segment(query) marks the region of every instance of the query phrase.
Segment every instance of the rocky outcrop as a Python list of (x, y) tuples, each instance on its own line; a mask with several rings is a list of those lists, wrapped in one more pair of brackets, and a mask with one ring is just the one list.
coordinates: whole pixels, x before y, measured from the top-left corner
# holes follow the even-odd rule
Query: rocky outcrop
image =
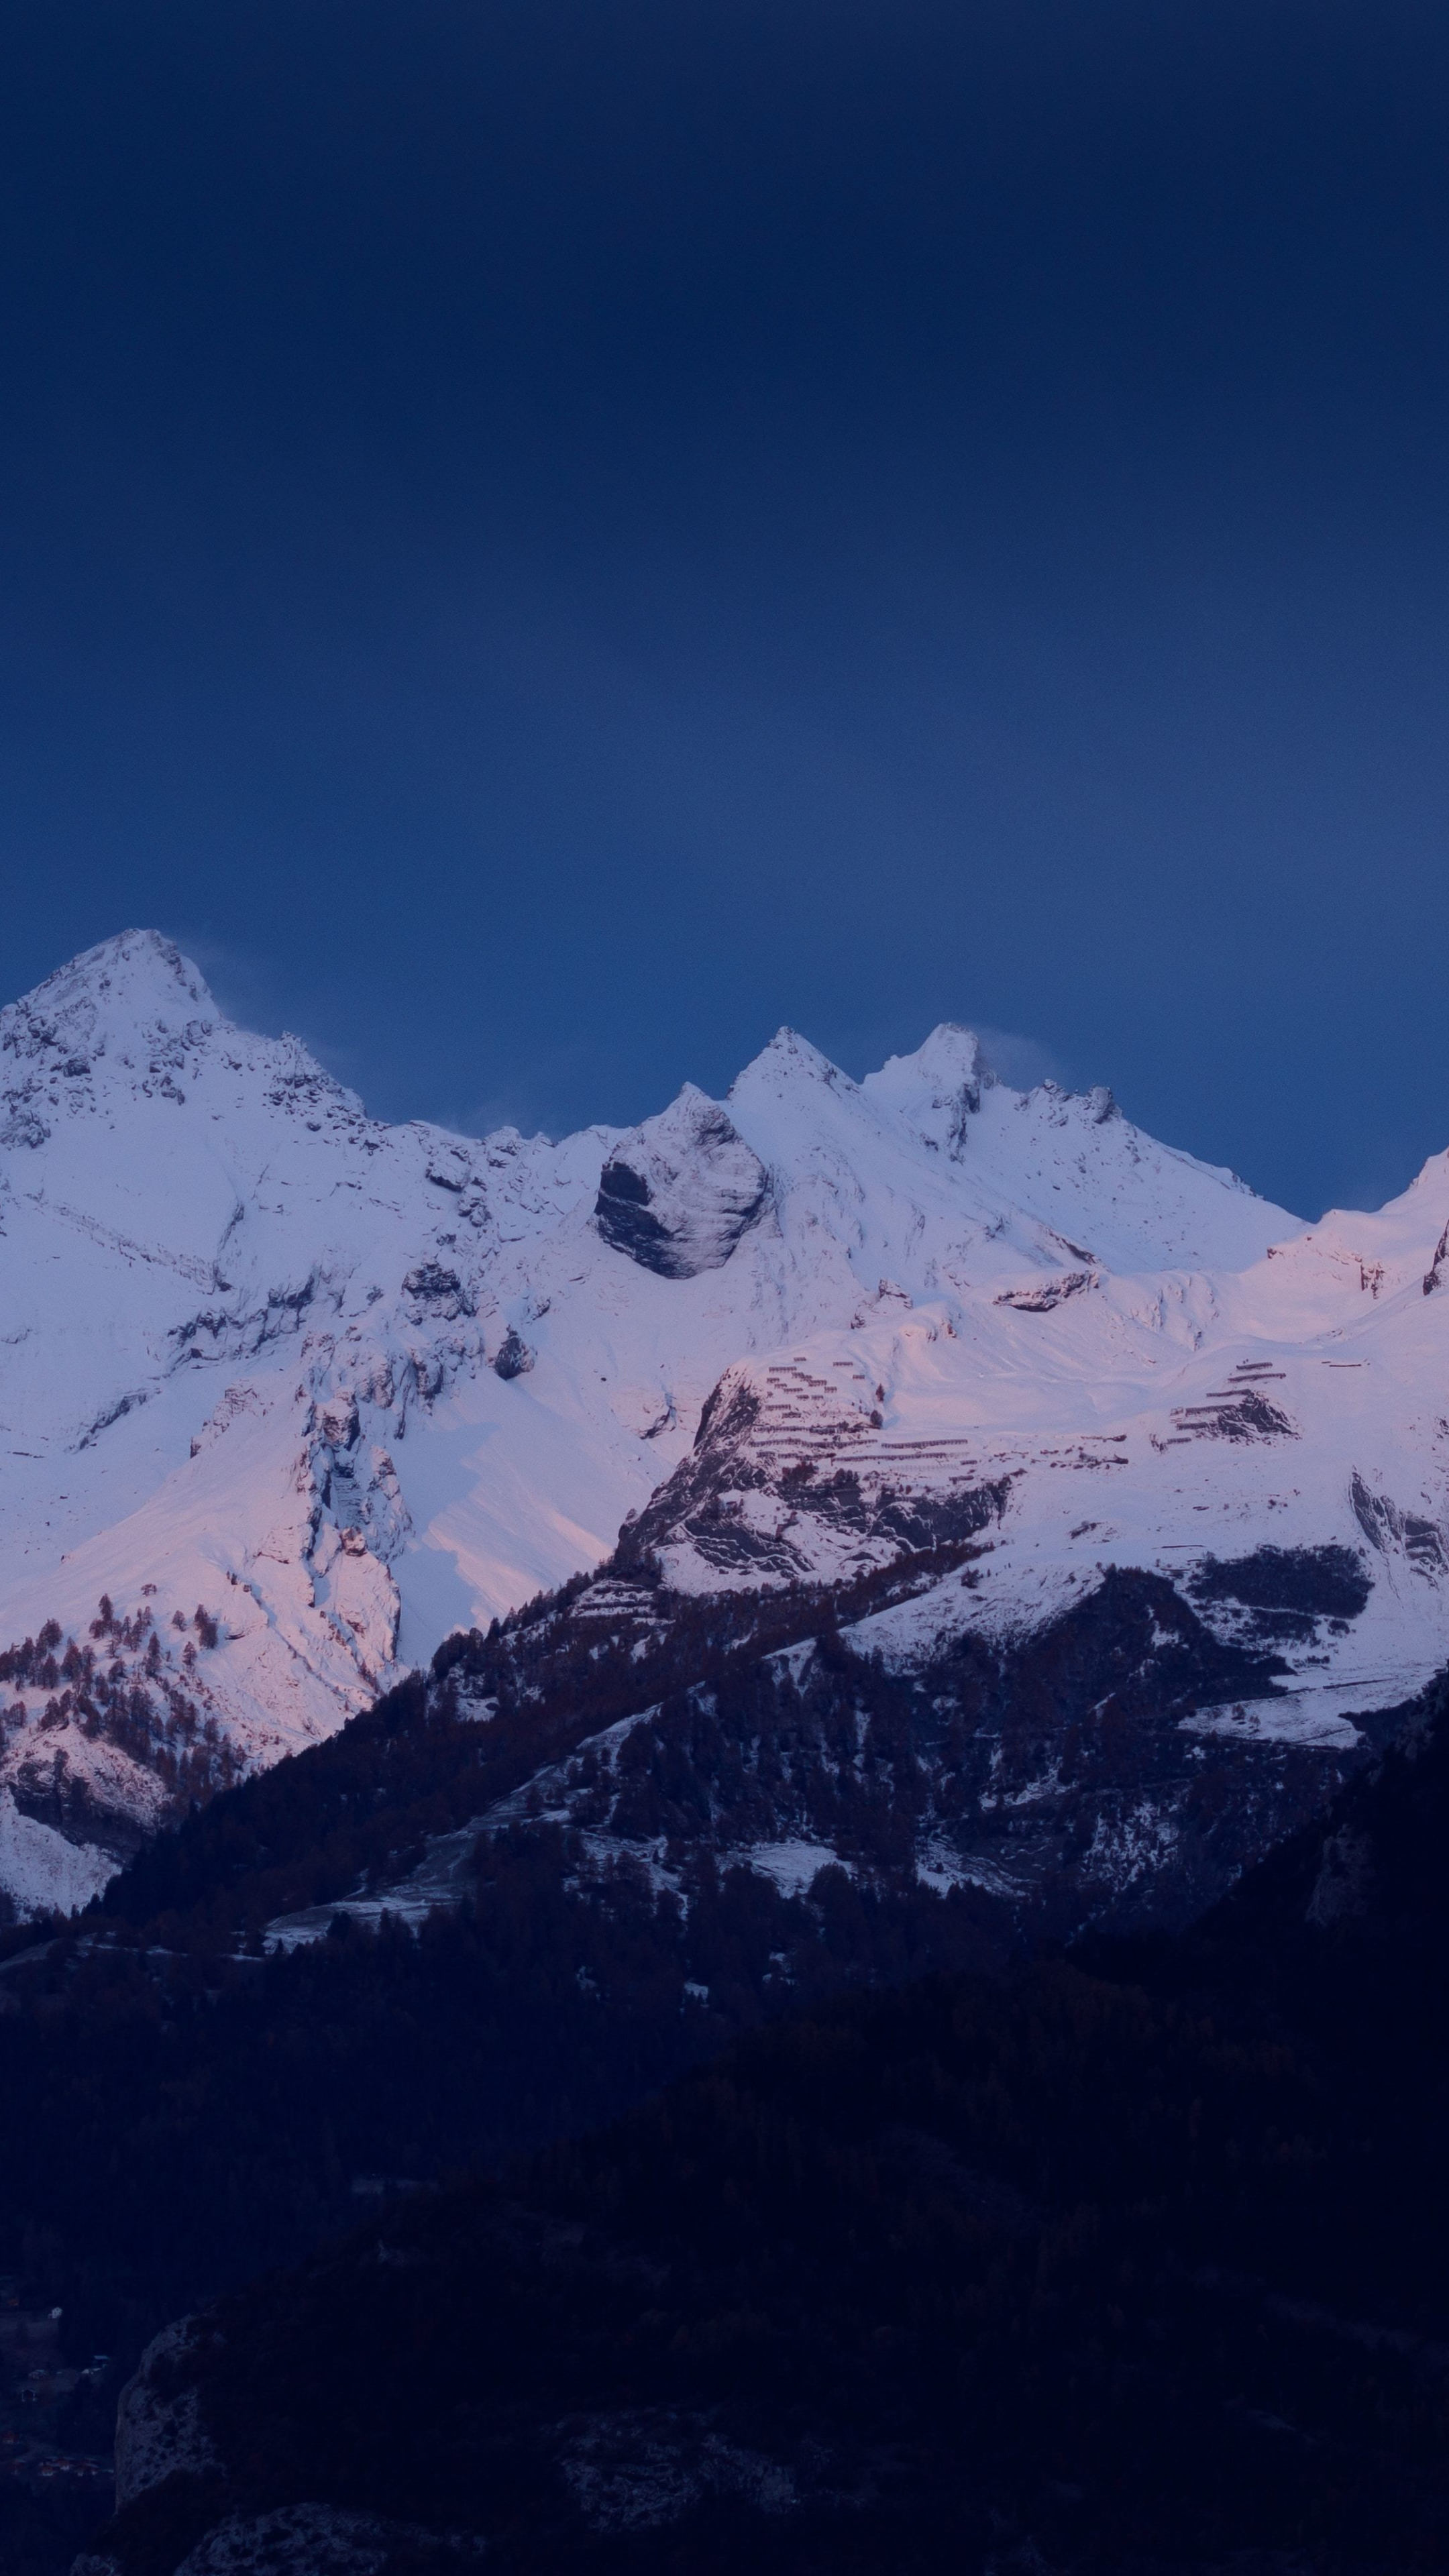
[(510, 1327), (493, 1361), (495, 1374), (506, 1382), (514, 1380), (532, 1370), (535, 1364), (535, 1353), (514, 1327)]
[(215, 2339), (215, 2327), (190, 2316), (168, 2326), (146, 2347), (136, 2373), (120, 2394), (115, 2439), (115, 2485), (118, 2510), (175, 2475), (206, 2476), (216, 2468), (216, 2450), (203, 2422), (200, 2392), (194, 2375), (198, 2361)]
[(1414, 1571), (1431, 1580), (1447, 1565), (1443, 1530), (1431, 1519), (1401, 1510), (1392, 1497), (1372, 1490), (1356, 1470), (1351, 1481), (1350, 1496), (1354, 1515), (1365, 1536), (1381, 1555), (1398, 1546)]
[(744, 2499), (769, 2516), (791, 2512), (799, 2502), (795, 2470), (761, 2452), (724, 2440), (710, 2416), (660, 2407), (623, 2409), (586, 2418), (567, 2428), (559, 2447), (559, 2465), (585, 2522), (597, 2532), (628, 2532), (663, 2528), (681, 2520), (690, 2509), (720, 2496)]
[(975, 1463), (940, 1477), (933, 1459), (918, 1473), (876, 1440), (882, 1426), (869, 1374), (855, 1368), (826, 1377), (784, 1361), (758, 1368), (745, 1363), (727, 1371), (704, 1405), (693, 1449), (620, 1534), (618, 1562), (632, 1567), (652, 1557), (683, 1590), (835, 1580), (885, 1566), (904, 1553), (951, 1546), (973, 1539), (1004, 1516), (1012, 1477), (980, 1471)]
[(1008, 1290), (1000, 1293), (994, 1302), (1028, 1313), (1048, 1313), (1065, 1300), (1092, 1287), (1095, 1283), (1090, 1272), (1070, 1271), (1061, 1274), (1042, 1284)]
[(475, 1301), (455, 1271), (434, 1261), (417, 1265), (404, 1276), (402, 1283), (405, 1312), (412, 1323), (419, 1324), (429, 1321), (453, 1321), (476, 1313)]
[(401, 2563), (418, 2576), (461, 2568), (482, 2558), (484, 2545), (469, 2535), (457, 2540), (370, 2514), (318, 2503), (304, 2503), (256, 2515), (227, 2517), (188, 2552), (175, 2576), (386, 2576)]
[(747, 1231), (761, 1219), (768, 1202), (768, 1175), (721, 1107), (687, 1084), (670, 1108), (623, 1139), (602, 1168), (594, 1221), (604, 1241), (643, 1267), (669, 1279), (682, 1279), (724, 1266)]
[[(457, 2576), (483, 2559), (485, 2544), (473, 2535), (440, 2533), (366, 2512), (319, 2502), (303, 2502), (259, 2513), (228, 2513), (197, 2538), (174, 2569), (174, 2576)], [(135, 2559), (123, 2540), (121, 2556), (108, 2549), (87, 2552), (75, 2561), (71, 2576), (133, 2576)]]

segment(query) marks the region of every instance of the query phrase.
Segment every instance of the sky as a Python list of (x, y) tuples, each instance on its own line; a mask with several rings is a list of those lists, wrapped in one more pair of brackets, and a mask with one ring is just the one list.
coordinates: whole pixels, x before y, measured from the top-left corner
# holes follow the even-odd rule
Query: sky
[(1381, 1200), (1449, 1141), (1443, 962), (1449, 950), (1449, 14), (1433, 0), (208, 0), (0, 0), (0, 992), (9, 997), (112, 931), (152, 923), (183, 942), (235, 1017), (303, 1034), (379, 1115), (549, 1129), (646, 1116), (690, 1078), (714, 1093), (786, 1021), (857, 1075), (950, 1017), (996, 1030), (1005, 1070), (1111, 1084), (1130, 1115), (1301, 1212)]

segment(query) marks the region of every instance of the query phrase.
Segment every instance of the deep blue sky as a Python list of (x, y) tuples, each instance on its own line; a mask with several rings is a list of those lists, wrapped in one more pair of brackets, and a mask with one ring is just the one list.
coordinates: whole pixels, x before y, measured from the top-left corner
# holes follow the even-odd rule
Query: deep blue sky
[(303, 1031), (382, 1113), (562, 1126), (644, 1115), (689, 1076), (715, 1089), (786, 1019), (857, 1072), (952, 1015), (1031, 1038), (1070, 1080), (1110, 1080), (1133, 1115), (1303, 1209), (1385, 1195), (1449, 1139), (1445, 966), (1449, 929), (1449, 11), (1389, 0), (290, 0), (4, 0), (0, 20), (0, 981), (8, 995), (112, 929), (153, 921), (190, 944), (237, 1015)]

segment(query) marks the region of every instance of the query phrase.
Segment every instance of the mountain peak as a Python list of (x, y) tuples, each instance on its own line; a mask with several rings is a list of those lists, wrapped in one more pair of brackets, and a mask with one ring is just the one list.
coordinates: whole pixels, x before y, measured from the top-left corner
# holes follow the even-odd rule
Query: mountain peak
[(765, 1047), (744, 1067), (727, 1096), (732, 1102), (740, 1092), (764, 1088), (775, 1091), (804, 1082), (826, 1084), (833, 1088), (854, 1089), (849, 1077), (808, 1040), (788, 1025), (782, 1025)]
[(877, 1105), (894, 1111), (915, 1131), (958, 1155), (965, 1143), (967, 1121), (979, 1110), (983, 1090), (998, 1083), (974, 1032), (954, 1022), (943, 1022), (909, 1055), (890, 1057), (881, 1069), (865, 1078), (860, 1088)]
[(0, 1015), (13, 1044), (23, 1027), (31, 1039), (89, 1050), (98, 1047), (109, 1036), (161, 1027), (178, 1030), (198, 1021), (211, 1028), (222, 1016), (198, 968), (169, 940), (152, 928), (122, 931), (73, 958)]

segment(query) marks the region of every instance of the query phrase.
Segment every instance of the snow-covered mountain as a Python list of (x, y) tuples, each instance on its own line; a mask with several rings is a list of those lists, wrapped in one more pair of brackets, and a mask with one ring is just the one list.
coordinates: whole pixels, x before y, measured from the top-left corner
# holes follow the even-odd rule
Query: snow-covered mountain
[[(0, 1828), (0, 1881), (24, 1903), (79, 1900), (180, 1800), (328, 1732), (458, 1626), (469, 1627), (625, 1547), (680, 1593), (842, 1580), (955, 1532), (976, 1537), (969, 1587), (956, 1574), (872, 1623), (883, 1653), (920, 1660), (964, 1624), (1000, 1640), (1037, 1629), (1121, 1566), (1169, 1576), (1229, 1643), (1273, 1621), (1287, 1690), (1202, 1720), (1218, 1730), (1351, 1742), (1353, 1712), (1399, 1700), (1446, 1658), (1449, 1426), (1439, 1415), (1449, 1284), (1449, 1156), (1378, 1216), (1336, 1215), (1309, 1229), (1232, 1178), (1145, 1138), (1103, 1092), (1011, 1091), (954, 1026), (857, 1084), (784, 1030), (715, 1103), (693, 1088), (631, 1133), (595, 1127), (562, 1142), (378, 1124), (293, 1040), (250, 1036), (223, 1019), (196, 969), (155, 933), (134, 932), (89, 951), (0, 1015)], [(1350, 1615), (1267, 1599), (1289, 1559), (1346, 1550), (1363, 1574)]]

